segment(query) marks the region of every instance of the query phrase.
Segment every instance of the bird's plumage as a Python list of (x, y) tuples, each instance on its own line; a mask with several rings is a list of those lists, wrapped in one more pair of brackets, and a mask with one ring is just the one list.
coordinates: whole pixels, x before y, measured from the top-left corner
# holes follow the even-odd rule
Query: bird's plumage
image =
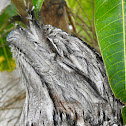
[[(22, 83), (24, 83), (26, 87), (26, 102), (23, 111), (21, 121), (22, 126), (28, 125), (37, 124), (37, 126), (51, 126), (55, 125), (62, 126), (90, 126), (96, 125), (98, 126), (107, 124), (111, 125), (116, 124), (120, 124), (119, 119), (117, 116), (120, 115), (120, 108), (121, 104), (117, 102), (113, 96), (108, 83), (103, 63), (100, 56), (88, 46), (81, 40), (75, 37), (70, 35), (63, 31), (50, 25), (46, 25), (40, 26), (36, 23), (34, 21), (30, 21), (30, 26), (27, 28), (20, 28), (13, 31), (8, 35), (7, 40), (10, 44), (11, 49), (18, 65), (20, 69), (22, 77)], [(115, 113), (112, 112), (115, 111)]]

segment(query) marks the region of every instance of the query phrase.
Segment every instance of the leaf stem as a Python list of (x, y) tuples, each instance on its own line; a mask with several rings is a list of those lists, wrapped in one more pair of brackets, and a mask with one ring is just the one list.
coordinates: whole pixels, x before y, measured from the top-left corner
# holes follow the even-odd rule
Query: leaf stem
[(125, 71), (125, 93), (126, 91), (126, 49), (125, 36), (125, 15), (124, 4), (124, 0), (122, 0), (122, 12), (123, 26), (123, 35), (124, 49), (124, 57)]

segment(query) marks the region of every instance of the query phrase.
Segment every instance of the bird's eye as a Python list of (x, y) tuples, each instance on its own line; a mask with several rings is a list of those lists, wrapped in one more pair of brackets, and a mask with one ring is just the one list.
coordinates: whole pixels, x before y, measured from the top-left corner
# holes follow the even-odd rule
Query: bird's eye
[(36, 40), (34, 43), (37, 44)]
[(34, 44), (36, 48), (38, 45), (38, 44), (35, 40)]
[(34, 44), (37, 45), (38, 44), (35, 40)]

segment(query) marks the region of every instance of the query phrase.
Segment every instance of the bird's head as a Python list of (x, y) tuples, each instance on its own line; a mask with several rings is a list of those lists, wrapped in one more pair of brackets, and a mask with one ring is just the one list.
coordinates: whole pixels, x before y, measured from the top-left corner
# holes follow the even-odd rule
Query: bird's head
[[(52, 56), (51, 50), (47, 41), (47, 39), (44, 34), (44, 29), (43, 29), (39, 26), (36, 24), (32, 22), (30, 22), (30, 26), (29, 26), (26, 28), (19, 28), (10, 32), (7, 38), (8, 43), (11, 48), (11, 50), (16, 61), (16, 63), (19, 67), (20, 72), (22, 76), (23, 80), (28, 81), (25, 83), (31, 85), (33, 84), (34, 86), (38, 87), (42, 84), (39, 83), (42, 83), (40, 79), (40, 73), (43, 74), (44, 74), (50, 70), (51, 69), (49, 63), (50, 65), (50, 59), (55, 56), (53, 54)], [(30, 82), (28, 82), (29, 79)], [(31, 82), (32, 80), (32, 83)], [(40, 82), (37, 82), (38, 81)]]
[(49, 47), (49, 43), (48, 45), (47, 39), (44, 34), (44, 30), (38, 25), (36, 23), (30, 22), (30, 26), (28, 28), (24, 28), (20, 27), (17, 29), (10, 32), (7, 38), (7, 42), (8, 41), (11, 48), (12, 54), (13, 52), (13, 57), (15, 57), (17, 64), (20, 64), (22, 62), (28, 62), (34, 64), (38, 64), (43, 61), (41, 60), (46, 60), (48, 59), (48, 55), (52, 52), (51, 51)]

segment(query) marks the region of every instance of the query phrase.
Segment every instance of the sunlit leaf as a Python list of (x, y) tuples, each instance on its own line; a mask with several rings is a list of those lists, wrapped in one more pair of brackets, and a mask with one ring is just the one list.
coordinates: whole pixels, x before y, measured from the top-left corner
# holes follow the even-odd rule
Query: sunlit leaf
[(108, 76), (109, 81), (114, 94), (116, 98), (120, 98), (122, 100), (120, 101), (126, 102), (126, 15), (126, 0), (96, 0), (95, 4), (96, 6), (95, 17), (95, 21), (96, 29), (98, 37), (99, 43), (104, 61), (106, 68)]
[(35, 12), (37, 17), (38, 16), (38, 12), (39, 12), (42, 6), (42, 4), (44, 0), (32, 0), (33, 1), (33, 5), (35, 8)]
[(0, 14), (0, 71), (4, 71), (5, 70), (10, 71), (14, 69), (16, 65), (15, 66), (15, 62), (13, 58), (12, 57), (12, 53), (11, 55), (10, 49), (7, 44), (6, 41), (6, 37), (8, 33), (12, 30), (13, 30), (13, 24), (12, 24), (8, 21), (10, 17), (11, 17), (17, 14), (16, 12), (16, 8), (11, 4), (12, 5), (8, 6), (2, 14), (1, 16)]
[(77, 32), (78, 37), (79, 37), (89, 44), (96, 49), (100, 50), (98, 48), (98, 46), (95, 32), (94, 23), (94, 1), (92, 0), (91, 1), (87, 0), (66, 0), (69, 7), (72, 12), (72, 17), (73, 15), (76, 26)]

